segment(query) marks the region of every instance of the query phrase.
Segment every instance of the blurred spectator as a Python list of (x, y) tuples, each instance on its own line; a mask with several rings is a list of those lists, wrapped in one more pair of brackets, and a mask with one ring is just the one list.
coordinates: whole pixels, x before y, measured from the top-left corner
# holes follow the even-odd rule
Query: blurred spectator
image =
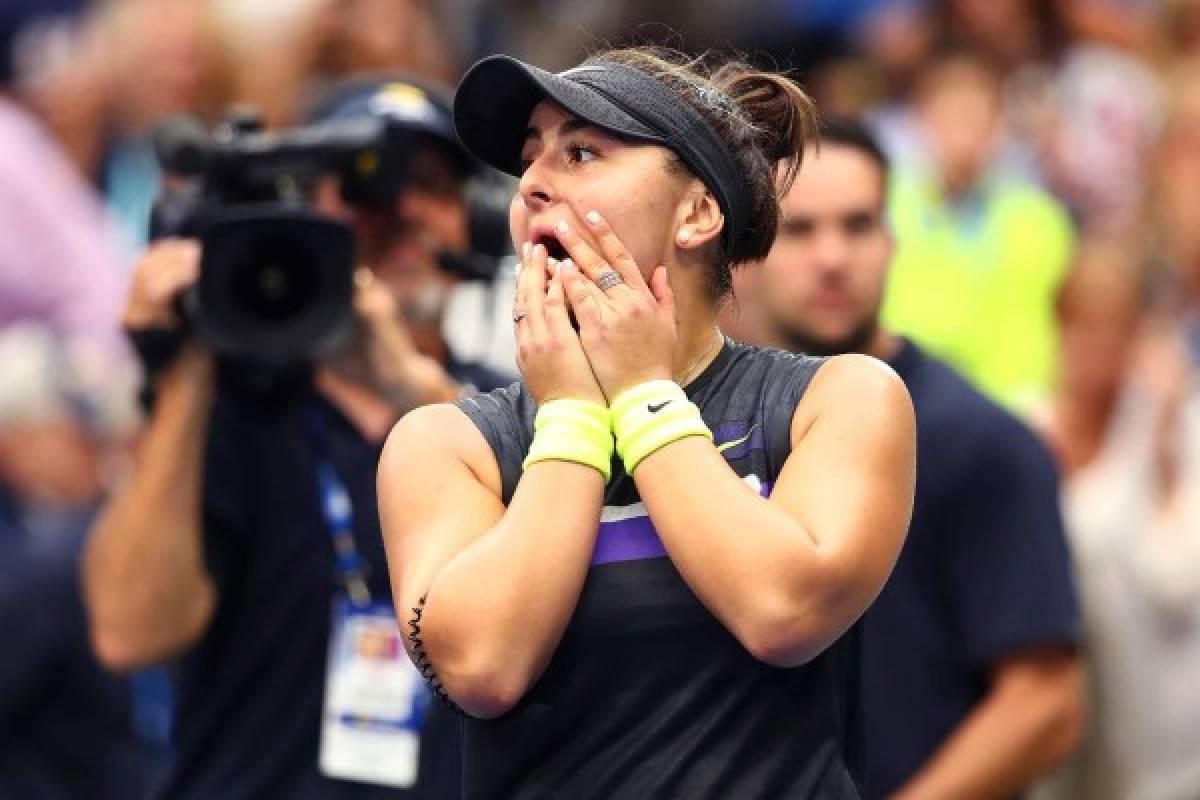
[[(455, 398), (471, 383), (485, 390), (506, 382), (478, 365), (456, 360), (438, 333), (450, 278), (441, 268), (448, 255), (464, 256), (469, 244), (465, 183), (476, 167), (457, 143), (447, 103), (426, 87), (396, 80), (356, 82), (332, 95), (317, 113), (320, 120), (375, 115), (394, 127), (402, 144), (380, 155), (397, 180), (356, 189), (330, 181), (319, 186), (316, 206), (352, 224), (361, 260), (354, 301), (359, 332), (346, 352), (272, 376), (269, 386), (246, 378), (248, 365), (215, 358), (197, 342), (190, 342), (156, 374), (156, 396), (134, 476), (100, 516), (85, 557), (84, 580), (95, 648), (103, 663), (120, 670), (177, 658), (177, 763), (161, 792), (171, 798), (338, 798), (451, 796), (454, 717), (436, 705), (417, 741), (427, 691), (399, 643), (376, 508), (375, 473), (381, 444), (399, 414), (416, 405)], [(171, 301), (197, 278), (199, 247), (175, 240), (155, 245), (136, 270), (125, 322), (136, 332), (160, 331), (177, 325)], [(354, 676), (383, 674), (388, 681), (355, 685)], [(381, 661), (355, 666), (357, 655)]]
[(190, 114), (212, 122), (232, 100), (233, 70), (222, 29), (210, 3), (187, 0), (109, 0), (78, 24), (43, 32), (31, 46), (24, 83), (28, 95), (80, 170), (102, 190), (122, 238), (126, 263), (144, 245), (151, 208), (160, 179), (150, 140), (154, 127), (170, 115)]
[(783, 201), (779, 237), (766, 262), (739, 270), (739, 315), (760, 318), (742, 330), (757, 330), (766, 344), (818, 355), (858, 351), (885, 359), (906, 383), (916, 411), (919, 460), (913, 516), (908, 538), (889, 581), (864, 617), (862, 702), (866, 773), (863, 797), (931, 798), (1006, 797), (1016, 794), (1068, 755), (1075, 746), (1082, 720), (1082, 672), (1076, 652), (1078, 619), (1057, 498), (1057, 478), (1051, 456), (1027, 428), (972, 389), (946, 366), (880, 324), (878, 315), (894, 244), (884, 219), (887, 162), (871, 136), (858, 124), (827, 121), (819, 154), (805, 158), (796, 182)]
[(102, 433), (114, 443), (120, 438), (114, 435), (125, 420), (108, 412), (86, 396), (84, 386), (73, 373), (55, 335), (42, 324), (26, 322), (0, 328), (0, 372), (5, 378), (0, 395), (0, 476), (9, 499), (8, 516), (15, 525), (36, 535), (83, 530), (102, 494), (102, 472), (112, 475), (112, 463), (105, 463)]
[(212, 123), (226, 110), (233, 98), (234, 71), (219, 21), (208, 0), (117, 0), (106, 7), (95, 23), (106, 60), (111, 95), (98, 131), (103, 138), (101, 160), (94, 170), (115, 219), (119, 222), (130, 254), (139, 252), (146, 241), (152, 207), (161, 179), (150, 136), (163, 120), (184, 113)]
[(1069, 34), (1072, 39), (1099, 43), (1106, 46), (1131, 51), (1143, 52), (1153, 36), (1154, 17), (1164, 5), (1168, 5), (1172, 0), (1127, 0), (1055, 0)]
[(90, 10), (43, 19), (38, 25), (25, 26), (14, 58), (14, 82), (19, 84), (21, 98), (54, 134), (64, 152), (79, 171), (86, 176), (93, 176), (102, 148), (102, 119), (110, 97), (108, 59), (90, 22), (95, 12)]
[(1088, 796), (1089, 787), (1103, 786), (1106, 797), (1195, 797), (1197, 790), (1198, 763), (1191, 745), (1200, 729), (1200, 700), (1193, 683), (1200, 657), (1197, 644), (1200, 573), (1194, 568), (1200, 550), (1195, 503), (1195, 372), (1188, 364), (1185, 342), (1162, 330), (1148, 332), (1139, 324), (1144, 290), (1133, 253), (1103, 241), (1086, 248), (1062, 295), (1064, 374), (1050, 421), (1050, 432), (1070, 473), (1065, 499), (1084, 588), (1098, 708), (1092, 739), (1064, 796)]
[(1154, 24), (1154, 43), (1157, 57), (1164, 68), (1169, 69), (1193, 59), (1200, 54), (1200, 2), (1196, 0), (1162, 0)]
[(670, 0), (510, 0), (477, 0), (476, 4), (482, 12), (481, 19), (489, 27), (477, 30), (473, 49), (480, 56), (503, 52), (552, 70), (565, 69), (576, 64), (590, 51), (623, 43), (653, 43), (697, 53), (711, 46), (726, 46), (747, 28), (762, 20), (764, 13), (746, 15), (735, 0), (693, 0), (685, 4)]
[[(891, 4), (868, 20), (862, 42), (896, 96), (903, 98), (926, 62), (947, 47), (966, 49), (995, 66), (1001, 89), (1001, 113), (1006, 129), (995, 163), (1045, 185), (1065, 202), (1081, 226), (1111, 228), (1131, 225), (1141, 199), (1144, 162), (1161, 123), (1157, 79), (1139, 57), (1146, 51), (1154, 2), (1146, 0), (945, 0), (938, 2)], [(887, 149), (894, 156), (923, 155), (919, 133), (904, 124), (904, 116), (884, 112)]]
[(320, 24), (327, 30), (316, 62), (333, 77), (400, 71), (419, 74), (432, 79), (449, 79), (457, 70), (455, 54), (446, 47), (432, 0), (338, 0), (322, 4)]
[(1137, 251), (1117, 240), (1087, 240), (1060, 295), (1058, 307), (1062, 330), (1063, 370), (1044, 426), (1066, 474), (1063, 502), (1083, 605), (1093, 708), (1085, 746), (1039, 797), (1061, 800), (1154, 798), (1177, 800), (1200, 797), (1200, 685), (1200, 499), (1196, 461), (1200, 455), (1200, 392), (1181, 340), (1145, 325), (1146, 282)]
[(1124, 51), (1094, 43), (1084, 43), (1071, 48), (1053, 79), (1050, 89), (1052, 96), (1044, 131), (1031, 131), (1041, 135), (1041, 169), (1048, 187), (1069, 206), (1081, 228), (1128, 231), (1143, 206), (1147, 159), (1158, 136), (1162, 113), (1159, 81), (1144, 63)]
[(300, 123), (309, 97), (347, 78), (401, 73), (446, 84), (456, 78), (461, 65), (441, 31), (442, 23), (433, 0), (307, 0), (303, 2), (251, 4), (232, 0), (217, 0), (217, 5), (230, 30), (240, 66), (238, 99), (260, 110), (269, 128)]
[(1167, 121), (1151, 163), (1148, 212), (1149, 234), (1153, 244), (1156, 270), (1152, 277), (1156, 304), (1185, 328), (1184, 335), (1189, 344), (1194, 364), (1200, 364), (1200, 225), (1196, 224), (1200, 217), (1200, 61), (1177, 69), (1170, 77), (1167, 93), (1169, 99)]
[(1022, 73), (1043, 71), (1056, 63), (1067, 41), (1067, 24), (1062, 7), (1074, 0), (896, 0), (880, 7), (862, 21), (859, 40), (864, 53), (880, 67), (881, 77), (890, 85), (892, 98), (906, 96), (926, 62), (939, 51), (952, 48), (970, 51), (995, 66), (1003, 84), (1020, 78)]
[(0, 71), (0, 328), (21, 320), (42, 321), (62, 338), (71, 367), (91, 391), (102, 392), (128, 367), (127, 352), (118, 323), (125, 282), (118, 260), (116, 239), (107, 223), (102, 204), (50, 132), (28, 104), (21, 82), (23, 60), (18, 54), (29, 51), (31, 38), (51, 23), (39, 20), (37, 25), (16, 14), (12, 5), (6, 3), (0, 10), (0, 59), (7, 67)]
[(1032, 64), (1054, 61), (1067, 39), (1067, 25), (1063, 8), (1072, 4), (1071, 0), (949, 0), (938, 0), (931, 4), (942, 40), (972, 50), (999, 65), (1004, 75)]
[(139, 743), (131, 726), (131, 703), (128, 683), (105, 673), (91, 654), (78, 581), (78, 561), (87, 524), (100, 498), (102, 469), (111, 420), (88, 412), (54, 335), (42, 326), (24, 323), (0, 330), (0, 498), (0, 642), (5, 650), (0, 662), (0, 796), (7, 798), (128, 798), (142, 796), (150, 770), (149, 754)]
[(931, 62), (921, 80), (916, 101), (922, 130), (929, 144), (930, 163), (897, 168), (892, 185), (890, 211), (898, 245), (883, 312), (884, 323), (949, 361), (979, 388), (1011, 409), (1024, 410), (1047, 394), (1055, 368), (1053, 299), (1070, 255), (1072, 231), (1063, 207), (1034, 185), (997, 167), (995, 158), (1003, 128), (999, 77), (986, 62), (964, 51), (952, 51)]

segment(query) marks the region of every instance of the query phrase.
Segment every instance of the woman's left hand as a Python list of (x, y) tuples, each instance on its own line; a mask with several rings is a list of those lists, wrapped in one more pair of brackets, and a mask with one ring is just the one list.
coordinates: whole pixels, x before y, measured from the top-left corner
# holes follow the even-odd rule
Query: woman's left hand
[(579, 326), (582, 345), (598, 381), (610, 403), (625, 389), (649, 380), (671, 379), (676, 335), (674, 296), (669, 284), (665, 265), (656, 268), (648, 285), (631, 256), (603, 217), (594, 211), (584, 216), (600, 248), (600, 254), (573, 228), (564, 222), (558, 226), (556, 234), (571, 258), (561, 270), (564, 287)]

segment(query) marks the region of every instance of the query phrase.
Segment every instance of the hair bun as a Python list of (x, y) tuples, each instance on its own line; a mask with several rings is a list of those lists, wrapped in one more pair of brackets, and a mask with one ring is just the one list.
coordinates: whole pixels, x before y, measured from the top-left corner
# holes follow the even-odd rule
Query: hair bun
[[(610, 62), (626, 64), (660, 80), (701, 115), (723, 141), (745, 181), (752, 206), (749, 224), (734, 238), (727, 252), (720, 253), (714, 265), (714, 297), (730, 290), (732, 282), (729, 265), (763, 260), (769, 253), (778, 228), (779, 202), (793, 181), (808, 143), (817, 140), (819, 126), (814, 103), (794, 81), (783, 75), (762, 71), (740, 61), (730, 61), (722, 54), (708, 53), (695, 57), (662, 48), (636, 47), (600, 51), (585, 63)], [(672, 168), (686, 170), (676, 156)], [(786, 168), (781, 174), (778, 167), (782, 162)]]
[(789, 161), (798, 164), (808, 143), (818, 138), (816, 105), (797, 84), (784, 75), (765, 72), (741, 63), (734, 62), (724, 65), (711, 78), (713, 84), (731, 98), (749, 123), (756, 129), (760, 149), (770, 162)]

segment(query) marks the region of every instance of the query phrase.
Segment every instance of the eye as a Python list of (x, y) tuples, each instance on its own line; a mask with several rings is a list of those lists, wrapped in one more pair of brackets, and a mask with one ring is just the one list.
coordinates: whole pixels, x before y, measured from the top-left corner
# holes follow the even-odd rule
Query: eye
[(592, 146), (585, 144), (576, 142), (572, 142), (566, 146), (567, 159), (569, 163), (586, 163), (591, 161), (598, 157), (598, 153)]
[(868, 212), (858, 212), (848, 215), (844, 223), (847, 233), (853, 236), (863, 236), (872, 232), (876, 225), (874, 215)]

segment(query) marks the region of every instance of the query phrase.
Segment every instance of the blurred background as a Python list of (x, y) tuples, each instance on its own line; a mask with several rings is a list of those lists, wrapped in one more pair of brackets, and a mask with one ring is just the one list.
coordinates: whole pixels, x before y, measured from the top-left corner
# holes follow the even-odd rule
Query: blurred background
[[(1152, 718), (1133, 751), (1161, 751), (1152, 720), (1169, 707), (1191, 742), (1173, 741), (1200, 774), (1200, 684), (1149, 671), (1160, 663), (1197, 664), (1200, 569), (1196, 369), (1200, 359), (1200, 0), (242, 0), (0, 0), (0, 639), (0, 770), (55, 756), (17, 751), (44, 726), (37, 698), (65, 689), (57, 664), (86, 652), (75, 565), (90, 515), (123, 476), (138, 437), (138, 371), (119, 322), (130, 269), (146, 245), (151, 211), (163, 180), (150, 138), (159, 122), (183, 112), (215, 124), (233, 104), (254, 106), (270, 129), (299, 124), (321, 89), (351, 76), (406, 73), (451, 86), (477, 57), (501, 51), (550, 69), (565, 69), (599, 46), (632, 42), (740, 52), (756, 63), (793, 72), (827, 113), (863, 116), (879, 135), (895, 165), (889, 212), (899, 242), (884, 320), (956, 365), (972, 382), (1041, 431), (1059, 457), (1065, 480), (1064, 503), (1091, 639), (1112, 651), (1116, 689), (1098, 681), (1096, 693), (1136, 690), (1133, 714)], [(507, 322), (507, 273), (456, 287), (444, 335), (461, 354), (515, 375)], [(133, 732), (128, 758), (156, 766), (169, 757), (169, 696), (163, 676), (149, 671), (128, 684), (98, 673), (88, 678), (87, 697), (104, 698)], [(1120, 593), (1138, 585), (1154, 587), (1152, 602), (1166, 608), (1174, 627), (1152, 642), (1137, 638), (1145, 618), (1121, 626)], [(1115, 576), (1092, 563), (1135, 565)]]

